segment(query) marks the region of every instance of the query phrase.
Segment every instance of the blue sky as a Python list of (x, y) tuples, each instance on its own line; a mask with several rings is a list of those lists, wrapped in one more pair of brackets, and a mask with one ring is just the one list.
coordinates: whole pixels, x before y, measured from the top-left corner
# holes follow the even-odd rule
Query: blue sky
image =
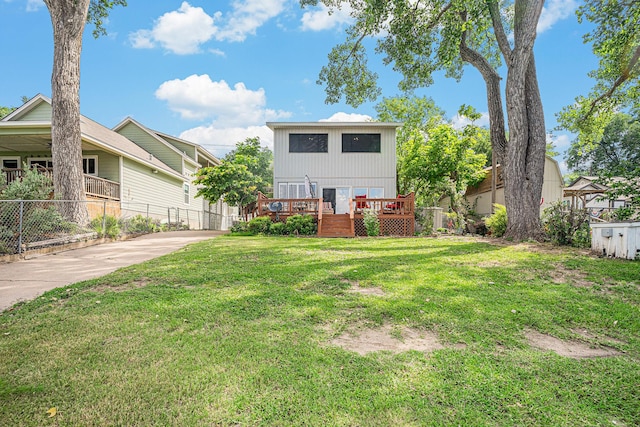
[[(315, 82), (331, 48), (344, 39), (344, 28), (351, 21), (347, 10), (329, 14), (321, 7), (301, 9), (296, 0), (176, 1), (130, 1), (127, 7), (113, 9), (106, 26), (109, 36), (94, 39), (88, 24), (83, 44), (81, 76), (81, 113), (111, 128), (129, 115), (150, 128), (199, 143), (218, 156), (222, 156), (239, 141), (250, 136), (260, 136), (267, 147), (272, 145), (272, 135), (265, 125), (266, 121), (356, 120), (368, 116), (375, 117), (374, 102), (355, 109), (343, 103), (326, 106), (324, 89)], [(547, 0), (538, 30), (535, 51), (547, 129), (551, 132), (556, 125), (555, 114), (581, 94), (586, 94), (593, 84), (586, 74), (597, 66), (597, 60), (581, 39), (588, 27), (577, 23), (575, 15), (578, 0)], [(0, 106), (20, 106), (22, 96), (31, 97), (40, 92), (49, 97), (53, 45), (50, 18), (42, 0), (0, 0), (0, 25), (3, 35), (3, 47), (0, 51)], [(457, 108), (462, 104), (472, 105), (480, 112), (487, 112), (484, 83), (477, 71), (468, 66), (460, 84), (439, 74), (433, 85), (416, 93), (429, 96), (455, 121)], [(371, 61), (380, 76), (384, 97), (400, 95), (397, 85), (400, 78), (377, 57)], [(554, 130), (553, 140), (560, 151), (567, 149), (573, 136)]]

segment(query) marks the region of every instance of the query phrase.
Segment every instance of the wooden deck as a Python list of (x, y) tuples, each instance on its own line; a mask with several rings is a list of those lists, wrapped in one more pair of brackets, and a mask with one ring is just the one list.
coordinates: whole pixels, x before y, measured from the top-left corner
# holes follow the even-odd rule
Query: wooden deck
[(358, 198), (349, 200), (349, 213), (341, 214), (335, 214), (325, 204), (322, 198), (310, 199), (269, 199), (260, 192), (253, 215), (271, 217), (272, 221), (285, 222), (288, 217), (296, 214), (307, 215), (313, 215), (317, 220), (318, 229), (317, 236), (322, 237), (345, 237), (366, 236), (367, 234), (364, 224), (364, 210), (373, 210), (377, 213), (380, 224), (380, 234), (388, 236), (412, 236), (414, 232), (415, 210), (415, 202), (414, 195), (410, 194), (404, 197), (380, 199)]

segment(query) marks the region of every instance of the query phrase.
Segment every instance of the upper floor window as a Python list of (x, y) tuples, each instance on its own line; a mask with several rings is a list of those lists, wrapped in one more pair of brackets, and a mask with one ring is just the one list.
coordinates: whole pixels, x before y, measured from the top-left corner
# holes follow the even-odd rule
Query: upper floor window
[(381, 134), (342, 134), (342, 152), (368, 152), (381, 153)]
[(289, 153), (296, 153), (328, 152), (328, 134), (289, 134)]

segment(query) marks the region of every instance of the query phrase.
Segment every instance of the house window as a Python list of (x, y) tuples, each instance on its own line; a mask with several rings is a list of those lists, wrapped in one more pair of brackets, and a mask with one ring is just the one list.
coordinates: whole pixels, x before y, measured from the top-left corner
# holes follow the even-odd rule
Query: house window
[(325, 153), (328, 152), (328, 134), (289, 134), (289, 153), (308, 153), (321, 152)]
[[(82, 160), (83, 173), (89, 175), (98, 175), (98, 156), (85, 156)], [(31, 168), (35, 167), (40, 168), (53, 169), (53, 163), (51, 158), (28, 158), (28, 164)]]
[[(302, 181), (301, 183), (279, 183), (279, 197), (282, 198), (291, 198), (289, 199), (301, 198), (301, 199), (306, 197), (305, 185)], [(311, 183), (311, 187), (313, 192), (317, 197), (317, 183), (313, 182), (315, 183)]]
[(370, 188), (369, 191), (369, 198), (384, 198), (384, 188)]
[(86, 156), (88, 157), (83, 157), (83, 173), (89, 175), (96, 175), (98, 174), (97, 167), (97, 156)]
[(381, 153), (381, 134), (342, 134), (342, 153), (351, 152), (364, 152)]
[(184, 183), (183, 185), (184, 197), (184, 203), (188, 205), (189, 203), (190, 205), (190, 186), (188, 183)]
[(368, 196), (368, 189), (366, 188), (354, 188), (353, 193), (355, 198), (356, 197), (362, 197), (367, 198)]
[(30, 168), (36, 168), (40, 169), (43, 168), (48, 169), (52, 169), (53, 167), (52, 159), (50, 158), (28, 158), (27, 162)]
[(4, 157), (0, 158), (1, 161), (0, 168), (5, 169), (16, 169), (20, 168), (20, 157)]

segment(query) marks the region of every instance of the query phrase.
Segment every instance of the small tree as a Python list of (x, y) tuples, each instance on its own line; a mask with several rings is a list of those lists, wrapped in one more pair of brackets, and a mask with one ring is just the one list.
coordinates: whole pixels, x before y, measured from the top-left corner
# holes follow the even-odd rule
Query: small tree
[(224, 160), (219, 166), (201, 168), (196, 174), (196, 178), (194, 184), (203, 186), (198, 190), (196, 197), (202, 196), (211, 203), (215, 203), (222, 198), (227, 205), (237, 206), (241, 209), (249, 203), (256, 200), (255, 194), (257, 187), (255, 176), (251, 173), (246, 165), (242, 164), (237, 164)]

